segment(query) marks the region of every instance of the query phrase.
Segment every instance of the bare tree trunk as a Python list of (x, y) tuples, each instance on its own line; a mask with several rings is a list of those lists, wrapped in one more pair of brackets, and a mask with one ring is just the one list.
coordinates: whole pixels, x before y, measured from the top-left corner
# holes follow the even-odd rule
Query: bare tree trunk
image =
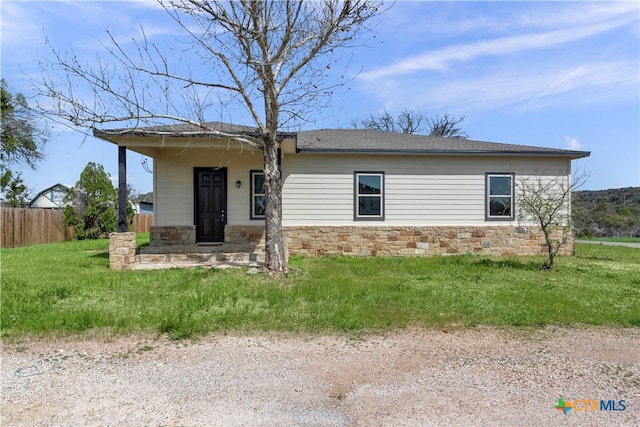
[(548, 251), (548, 255), (547, 259), (543, 263), (543, 269), (553, 269), (554, 264), (554, 260), (557, 250), (554, 246), (554, 243), (549, 230), (543, 225), (542, 229), (545, 236)]
[(265, 134), (263, 154), (264, 158), (265, 188), (266, 205), (265, 210), (265, 234), (266, 238), (265, 259), (265, 269), (272, 274), (277, 274), (286, 271), (287, 267), (287, 263), (283, 239), (282, 220), (282, 177), (279, 168), (278, 147), (279, 145), (275, 138), (275, 134)]

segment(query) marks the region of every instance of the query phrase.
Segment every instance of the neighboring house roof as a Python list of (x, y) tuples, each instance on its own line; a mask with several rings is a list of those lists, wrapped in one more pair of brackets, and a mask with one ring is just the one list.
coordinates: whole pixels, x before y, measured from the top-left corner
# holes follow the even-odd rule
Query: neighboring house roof
[(153, 202), (150, 202), (140, 201), (135, 203), (134, 202), (135, 210), (138, 213), (153, 213), (153, 206), (154, 208)]
[(368, 130), (350, 129), (324, 129), (322, 130), (302, 131), (297, 133), (297, 148), (298, 152), (319, 153), (335, 153), (396, 154), (473, 155), (536, 155), (570, 157), (575, 159), (589, 156), (591, 152), (489, 142), (458, 138), (449, 138)]
[(70, 187), (63, 184), (58, 183), (43, 190), (36, 195), (29, 204), (29, 207), (38, 208), (61, 208), (65, 206), (64, 198), (66, 195)]
[[(420, 154), (443, 155), (512, 155), (569, 157), (575, 159), (589, 156), (591, 152), (480, 141), (458, 138), (448, 138), (357, 129), (323, 129), (285, 133), (280, 133), (279, 138), (296, 138), (296, 152), (307, 153), (366, 154)], [(94, 136), (109, 140), (119, 137), (155, 137), (160, 136), (217, 138), (234, 135), (257, 139), (261, 138), (258, 129), (253, 127), (217, 122), (209, 122), (201, 126), (190, 124), (169, 125), (130, 129), (94, 130)]]

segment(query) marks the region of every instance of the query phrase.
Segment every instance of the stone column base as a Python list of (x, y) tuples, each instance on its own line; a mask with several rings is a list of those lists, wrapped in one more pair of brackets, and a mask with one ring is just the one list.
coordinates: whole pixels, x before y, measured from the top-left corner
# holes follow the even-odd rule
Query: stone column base
[(126, 232), (122, 233), (109, 233), (109, 261), (111, 269), (120, 270), (124, 270), (131, 269), (135, 262), (136, 240), (136, 233), (132, 232)]

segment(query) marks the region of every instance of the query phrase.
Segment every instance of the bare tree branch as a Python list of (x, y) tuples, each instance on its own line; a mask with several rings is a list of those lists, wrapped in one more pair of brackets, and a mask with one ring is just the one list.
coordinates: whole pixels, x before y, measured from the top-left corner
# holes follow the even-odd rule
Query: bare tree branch
[(447, 113), (435, 116), (435, 118), (429, 118), (428, 122), (430, 129), (429, 135), (448, 138), (457, 138), (466, 139), (468, 135), (457, 126), (464, 120), (464, 116), (457, 117), (455, 116), (451, 116)]
[[(467, 139), (467, 134), (457, 125), (464, 120), (464, 116), (458, 117), (450, 115), (447, 113), (433, 117), (429, 117), (426, 113), (418, 112), (405, 109), (401, 111), (396, 119), (389, 113), (385, 110), (382, 114), (375, 115), (371, 113), (368, 118), (360, 121), (360, 123), (365, 129), (389, 132), (411, 134), (425, 134), (432, 136), (451, 138), (460, 138)], [(358, 121), (352, 121), (351, 123), (354, 128), (358, 128)]]

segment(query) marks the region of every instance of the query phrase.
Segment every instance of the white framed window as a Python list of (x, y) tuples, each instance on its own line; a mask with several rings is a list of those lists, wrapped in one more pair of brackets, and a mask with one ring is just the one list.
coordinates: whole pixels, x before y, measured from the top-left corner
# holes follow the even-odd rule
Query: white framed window
[(515, 177), (513, 173), (486, 173), (486, 180), (485, 188), (486, 196), (486, 207), (485, 220), (512, 220), (515, 218), (514, 199), (514, 183)]
[(384, 172), (366, 172), (356, 171), (354, 174), (354, 221), (365, 220), (384, 220)]
[(250, 173), (251, 191), (250, 210), (250, 219), (265, 219), (265, 203), (266, 203), (264, 186), (265, 176), (263, 171), (255, 170), (251, 170)]

